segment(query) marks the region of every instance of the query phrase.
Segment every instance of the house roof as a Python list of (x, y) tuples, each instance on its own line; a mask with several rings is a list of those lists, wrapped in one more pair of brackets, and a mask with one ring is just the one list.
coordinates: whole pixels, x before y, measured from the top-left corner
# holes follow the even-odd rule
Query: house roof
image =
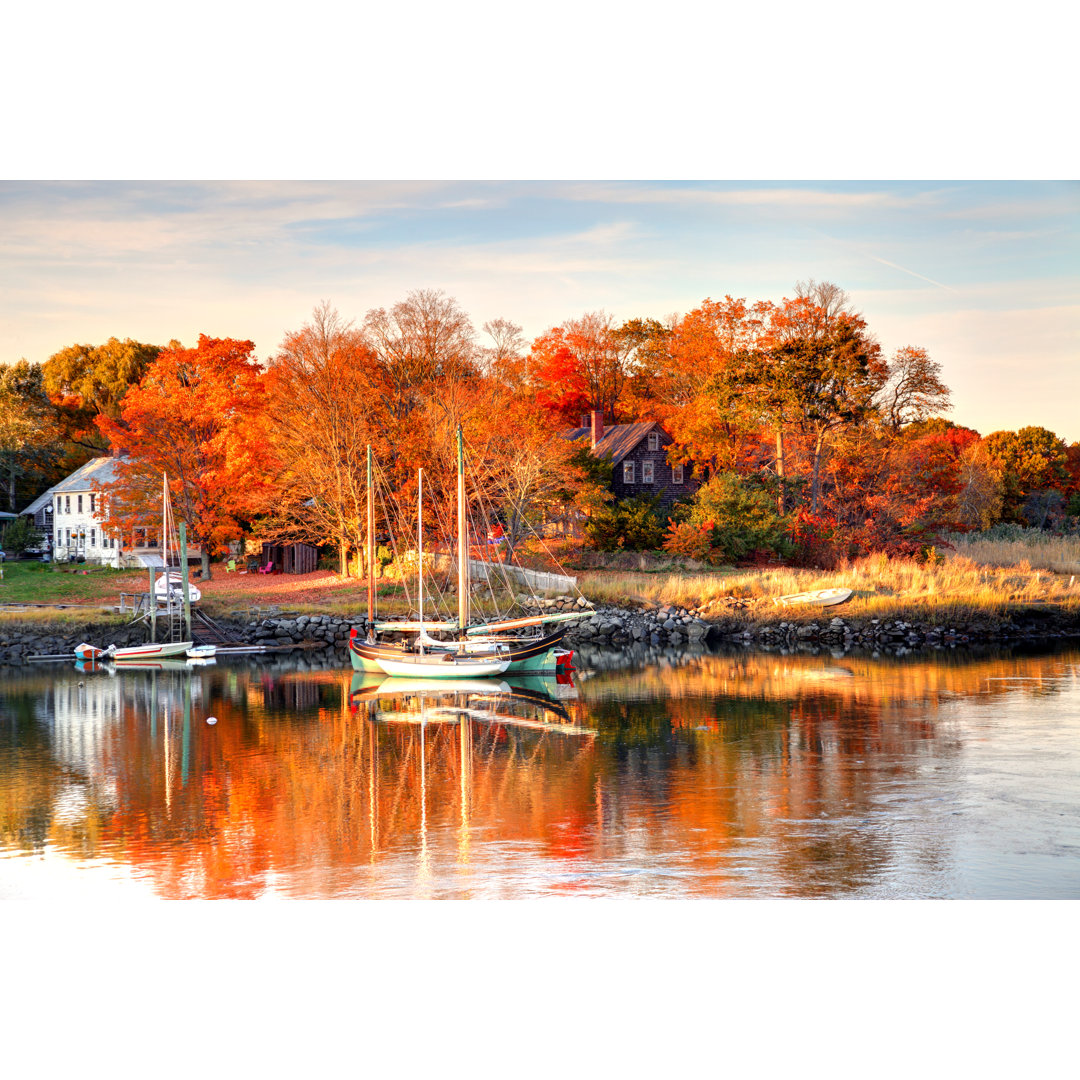
[[(602, 438), (591, 451), (598, 457), (610, 457), (613, 464), (617, 464), (638, 445), (647, 434), (655, 430), (663, 432), (662, 426), (657, 421), (645, 421), (634, 423), (606, 427)], [(586, 426), (572, 429), (562, 433), (562, 437), (572, 441), (590, 435), (590, 428)]]
[(36, 499), (22, 511), (22, 515), (35, 515), (46, 506), (51, 504), (52, 498), (55, 491), (55, 487), (50, 488)]
[(50, 493), (52, 495), (75, 492), (91, 491), (95, 486), (115, 481), (117, 460), (111, 457), (97, 457), (87, 462), (64, 480), (54, 486)]

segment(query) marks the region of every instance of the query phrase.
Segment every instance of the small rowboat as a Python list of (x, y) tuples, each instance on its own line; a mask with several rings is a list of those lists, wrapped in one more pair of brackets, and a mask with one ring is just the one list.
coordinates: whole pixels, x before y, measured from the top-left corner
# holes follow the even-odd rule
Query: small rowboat
[(114, 644), (105, 651), (109, 656), (118, 661), (133, 660), (149, 660), (174, 656), (183, 656), (194, 646), (192, 641), (173, 643), (147, 643), (143, 645), (123, 648), (117, 648)]
[(197, 645), (188, 649), (186, 653), (187, 657), (193, 659), (208, 659), (216, 656), (217, 649), (216, 645)]
[(852, 590), (847, 588), (832, 588), (783, 596), (774, 599), (773, 603), (779, 606), (802, 605), (833, 606), (847, 601), (852, 595)]
[(106, 650), (91, 645), (87, 643), (83, 643), (74, 648), (74, 654), (77, 659), (81, 661), (90, 661), (106, 657)]

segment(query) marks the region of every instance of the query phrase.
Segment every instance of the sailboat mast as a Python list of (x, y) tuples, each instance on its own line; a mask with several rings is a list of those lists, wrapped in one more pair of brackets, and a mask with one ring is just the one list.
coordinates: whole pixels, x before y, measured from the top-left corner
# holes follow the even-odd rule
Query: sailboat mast
[(420, 653), (424, 652), (422, 643), (423, 633), (423, 553), (422, 530), (422, 467), (418, 472), (418, 592), (419, 620), (421, 628), (420, 639)]
[(369, 634), (373, 636), (374, 632), (375, 604), (375, 580), (374, 559), (375, 555), (374, 534), (374, 502), (372, 480), (373, 476), (372, 459), (372, 452), (370, 444), (367, 448), (367, 542), (368, 586), (368, 612)]
[(457, 431), (457, 456), (458, 472), (457, 479), (458, 521), (458, 615), (460, 631), (463, 635), (468, 622), (469, 574), (468, 565), (468, 540), (465, 505), (465, 491), (462, 430), (459, 424)]

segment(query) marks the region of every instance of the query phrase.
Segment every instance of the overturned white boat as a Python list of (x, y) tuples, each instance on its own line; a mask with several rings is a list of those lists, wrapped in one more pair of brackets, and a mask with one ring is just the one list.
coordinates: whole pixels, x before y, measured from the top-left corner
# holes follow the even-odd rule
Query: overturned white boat
[(785, 595), (774, 599), (774, 604), (779, 606), (802, 605), (832, 606), (846, 602), (853, 594), (850, 588), (832, 588), (828, 589)]

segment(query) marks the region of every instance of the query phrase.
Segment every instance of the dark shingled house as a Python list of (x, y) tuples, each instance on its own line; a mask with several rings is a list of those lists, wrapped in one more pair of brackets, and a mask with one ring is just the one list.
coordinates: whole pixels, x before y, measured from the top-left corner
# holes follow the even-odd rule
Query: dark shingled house
[(569, 441), (590, 436), (592, 453), (598, 457), (609, 457), (614, 466), (611, 488), (617, 500), (629, 499), (642, 495), (661, 498), (663, 507), (669, 507), (674, 501), (691, 496), (700, 485), (683, 466), (671, 466), (667, 459), (667, 447), (674, 441), (658, 422), (649, 421), (604, 427), (602, 413), (595, 411), (589, 416), (583, 417), (583, 426), (561, 433)]

